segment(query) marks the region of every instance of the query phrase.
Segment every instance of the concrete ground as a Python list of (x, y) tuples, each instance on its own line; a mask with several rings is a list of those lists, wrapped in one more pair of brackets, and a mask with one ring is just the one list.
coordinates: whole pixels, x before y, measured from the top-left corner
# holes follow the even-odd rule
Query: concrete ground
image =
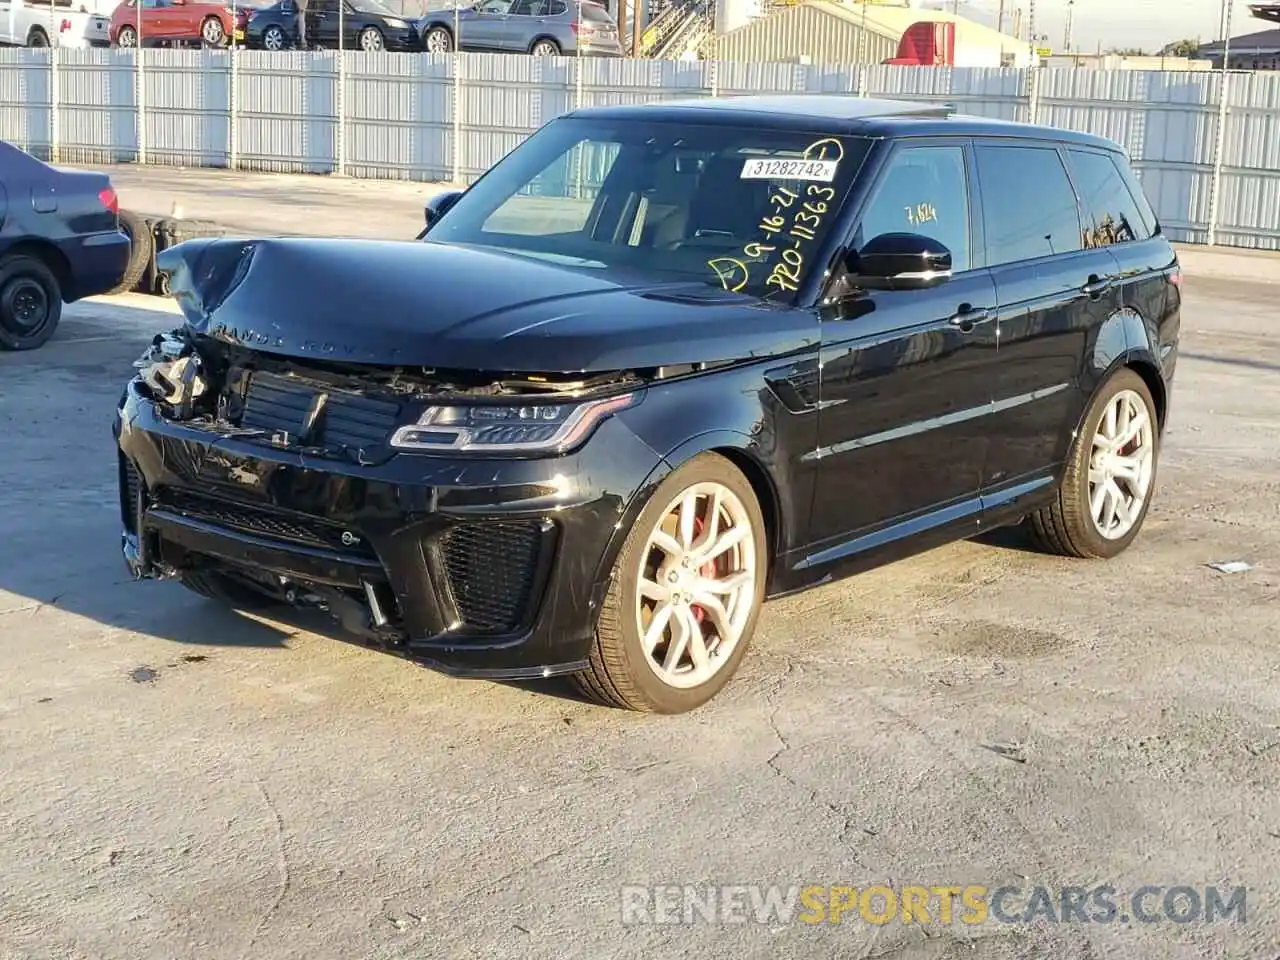
[[(343, 640), (322, 621), (250, 619), (194, 597), (172, 583), (130, 583), (119, 556), (115, 469), (109, 429), (118, 390), (149, 336), (175, 323), (170, 303), (137, 295), (73, 305), (57, 337), (39, 352), (0, 356), (0, 897), (0, 958), (615, 958), (687, 957), (1126, 960), (1275, 957), (1280, 931), (1280, 358), (1275, 285), (1189, 274), (1182, 355), (1156, 499), (1144, 533), (1129, 553), (1109, 563), (1072, 562), (1029, 553), (1016, 535), (960, 544), (767, 606), (741, 675), (707, 708), (679, 718), (644, 717), (582, 705), (562, 690), (450, 680)], [(869, 924), (852, 913), (838, 924), (622, 925), (622, 884), (872, 884), (1115, 886), (1123, 898), (1143, 885), (1248, 887), (1245, 923)], [(419, 217), (386, 209), (417, 198), (420, 186), (291, 182), (228, 196), (222, 179), (185, 173), (182, 187), (214, 211), (266, 207), (326, 232), (344, 233), (378, 210), (387, 236), (415, 230)], [(165, 198), (167, 187), (120, 178), (122, 195)], [(1248, 561), (1247, 572), (1220, 574), (1208, 562)]]

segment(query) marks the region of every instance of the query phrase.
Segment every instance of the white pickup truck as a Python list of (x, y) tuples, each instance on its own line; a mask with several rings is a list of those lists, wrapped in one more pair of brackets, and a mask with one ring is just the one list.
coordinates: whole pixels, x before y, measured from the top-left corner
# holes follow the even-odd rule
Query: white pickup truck
[(0, 0), (0, 45), (39, 47), (59, 46), (80, 48), (109, 46), (108, 34), (110, 9), (103, 9), (104, 5), (114, 6), (114, 0), (57, 0), (40, 3), (27, 0)]

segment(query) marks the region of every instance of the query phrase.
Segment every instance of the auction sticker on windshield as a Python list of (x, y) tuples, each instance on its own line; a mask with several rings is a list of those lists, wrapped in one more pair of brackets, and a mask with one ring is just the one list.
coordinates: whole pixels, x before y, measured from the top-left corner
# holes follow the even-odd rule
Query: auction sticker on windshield
[(837, 172), (838, 160), (830, 159), (804, 159), (750, 158), (745, 161), (739, 179), (774, 179), (829, 183), (833, 181)]

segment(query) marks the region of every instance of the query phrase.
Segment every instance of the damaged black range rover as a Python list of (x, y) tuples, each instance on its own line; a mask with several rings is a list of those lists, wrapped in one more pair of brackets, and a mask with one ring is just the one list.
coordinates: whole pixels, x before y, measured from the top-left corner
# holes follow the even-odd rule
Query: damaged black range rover
[(187, 323), (153, 343), (123, 395), (117, 424), (125, 557), (137, 577), (175, 577), (195, 591), (239, 606), (273, 601), (322, 607), (359, 634), (454, 675), (515, 678), (569, 674), (599, 702), (672, 713), (702, 704), (726, 683), (744, 656), (764, 599), (1022, 518), (1045, 547), (1071, 556), (1112, 557), (1134, 540), (1149, 505), (1176, 356), (1180, 277), (1174, 254), (1118, 147), (1096, 137), (954, 116), (944, 109), (849, 97), (729, 99), (583, 110), (547, 124), (464, 193), (433, 200), (423, 243), (308, 239), (192, 240), (161, 255)]

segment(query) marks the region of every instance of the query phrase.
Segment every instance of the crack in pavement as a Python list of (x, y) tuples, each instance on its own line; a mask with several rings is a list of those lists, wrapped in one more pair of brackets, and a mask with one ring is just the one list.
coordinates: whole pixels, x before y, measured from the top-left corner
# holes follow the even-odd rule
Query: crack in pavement
[(280, 872), (280, 884), (273, 902), (259, 919), (255, 926), (245, 953), (245, 957), (250, 956), (259, 939), (282, 904), (291, 887), (292, 879), (285, 848), (284, 823), (279, 811), (261, 779), (255, 777), (254, 782), (271, 816), (277, 857), (277, 865)]
[(767, 721), (771, 731), (778, 742), (778, 748), (765, 762), (771, 772), (799, 792), (806, 795), (806, 803), (816, 806), (834, 815), (841, 825), (836, 841), (847, 849), (854, 863), (861, 867), (866, 868), (856, 849), (847, 839), (855, 818), (836, 805), (820, 797), (817, 790), (804, 787), (780, 767), (778, 760), (791, 749), (791, 744), (777, 724), (777, 717), (782, 707), (777, 701), (777, 694), (787, 679), (795, 671), (795, 661), (785, 655), (780, 655), (786, 666), (785, 672), (779, 676), (765, 693), (765, 699), (769, 709)]

